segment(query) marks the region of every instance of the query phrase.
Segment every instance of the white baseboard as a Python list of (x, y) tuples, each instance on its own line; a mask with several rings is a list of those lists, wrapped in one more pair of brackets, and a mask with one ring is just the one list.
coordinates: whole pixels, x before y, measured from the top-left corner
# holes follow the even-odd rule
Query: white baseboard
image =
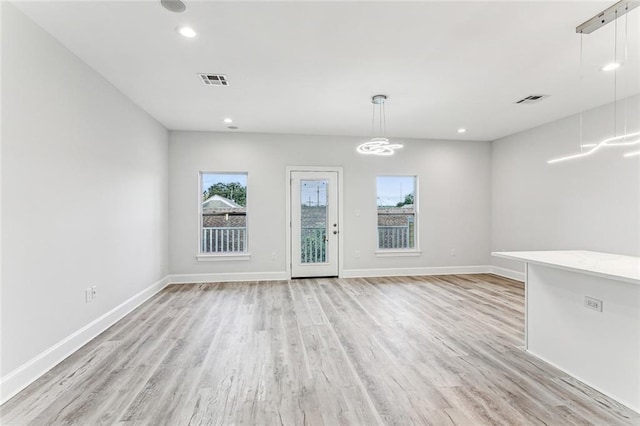
[(0, 379), (0, 405), (4, 403), (66, 358), (150, 298), (169, 284), (169, 275), (141, 291), (101, 316), (44, 351)]
[[(524, 281), (524, 274), (514, 271), (487, 265), (477, 265), (473, 266), (422, 267), (418, 268), (398, 268), (354, 269), (344, 269), (342, 276), (344, 278), (402, 276), (438, 275), (491, 273), (520, 281)], [(187, 274), (177, 274), (169, 276), (169, 284), (181, 284), (211, 282), (228, 282), (289, 280), (289, 277), (285, 270), (280, 272), (263, 272), (229, 273)]]
[(390, 268), (368, 269), (345, 269), (343, 272), (343, 278), (372, 277), (397, 276), (441, 275), (462, 274), (472, 274), (489, 273), (491, 268), (487, 265), (478, 265), (476, 266), (458, 266), (436, 267), (404, 268)]
[(490, 273), (500, 276), (512, 279), (517, 281), (524, 282), (525, 280), (525, 273), (516, 271), (509, 269), (504, 268), (495, 266), (490, 266)]
[(208, 282), (228, 282), (251, 281), (265, 281), (286, 280), (290, 278), (285, 270), (280, 272), (256, 272), (234, 273), (218, 273), (196, 274), (177, 274), (169, 276), (169, 282), (172, 284), (199, 283)]

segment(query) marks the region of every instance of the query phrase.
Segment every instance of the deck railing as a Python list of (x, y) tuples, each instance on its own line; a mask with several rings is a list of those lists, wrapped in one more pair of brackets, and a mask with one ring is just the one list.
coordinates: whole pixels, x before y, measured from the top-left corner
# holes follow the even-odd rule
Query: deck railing
[[(201, 248), (203, 253), (234, 252), (244, 252), (247, 242), (246, 227), (208, 227), (202, 229), (202, 244)], [(301, 228), (301, 263), (319, 263), (326, 262), (326, 228)], [(378, 248), (383, 249), (403, 249), (410, 248), (410, 230), (408, 226), (378, 226)]]
[(410, 239), (409, 226), (378, 226), (378, 247), (381, 249), (403, 249), (410, 248)]
[(247, 239), (246, 227), (206, 227), (202, 229), (202, 242), (201, 249), (203, 253), (237, 252), (241, 252), (245, 251)]
[(301, 263), (322, 263), (326, 262), (326, 228), (308, 228), (303, 227), (301, 230)]

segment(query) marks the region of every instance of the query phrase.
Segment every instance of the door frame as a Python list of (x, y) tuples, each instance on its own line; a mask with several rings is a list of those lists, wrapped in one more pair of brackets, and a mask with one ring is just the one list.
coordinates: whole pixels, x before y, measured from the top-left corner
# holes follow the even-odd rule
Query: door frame
[(344, 218), (343, 211), (343, 167), (309, 166), (286, 166), (285, 180), (286, 196), (286, 207), (285, 212), (286, 224), (285, 228), (286, 232), (285, 256), (286, 258), (286, 274), (289, 280), (292, 278), (292, 252), (291, 229), (292, 225), (291, 220), (291, 202), (292, 172), (337, 172), (338, 207), (338, 227), (339, 231), (338, 238), (338, 254), (337, 258), (338, 266), (338, 277), (343, 277), (344, 273), (344, 267), (343, 263), (344, 256), (343, 241)]

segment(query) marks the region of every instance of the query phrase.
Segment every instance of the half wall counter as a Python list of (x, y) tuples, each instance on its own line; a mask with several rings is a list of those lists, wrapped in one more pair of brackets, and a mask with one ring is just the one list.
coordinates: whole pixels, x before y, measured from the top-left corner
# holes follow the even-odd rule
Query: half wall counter
[(596, 252), (571, 250), (573, 251), (533, 251), (493, 252), (493, 256), (525, 262), (525, 347), (528, 352), (640, 413), (640, 257), (627, 256)]

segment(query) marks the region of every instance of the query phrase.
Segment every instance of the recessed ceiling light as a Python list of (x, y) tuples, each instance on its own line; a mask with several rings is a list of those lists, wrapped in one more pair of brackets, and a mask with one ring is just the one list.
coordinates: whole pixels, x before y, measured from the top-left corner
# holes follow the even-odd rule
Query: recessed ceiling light
[(612, 62), (602, 67), (602, 71), (612, 71), (617, 69), (620, 68), (621, 64), (616, 62)]
[(456, 131), (459, 133), (465, 133), (466, 131), (466, 129), (464, 128), (460, 128)]
[(176, 27), (176, 31), (183, 36), (187, 38), (192, 38), (196, 36), (198, 34), (190, 27), (186, 26)]
[(223, 122), (229, 124), (233, 123), (233, 120), (230, 118), (226, 118), (222, 121), (225, 121)]

